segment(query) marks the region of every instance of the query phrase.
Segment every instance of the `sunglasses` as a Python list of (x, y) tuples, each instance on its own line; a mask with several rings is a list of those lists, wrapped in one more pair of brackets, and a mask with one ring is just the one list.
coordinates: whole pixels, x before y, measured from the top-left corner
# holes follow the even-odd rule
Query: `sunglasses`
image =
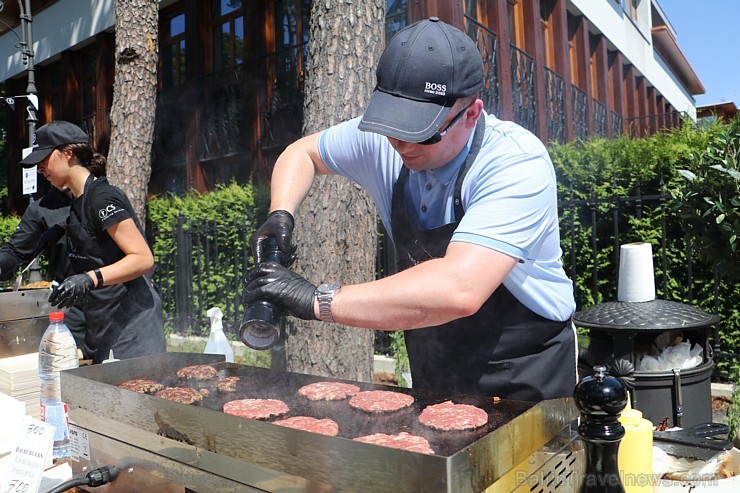
[(454, 117), (445, 128), (443, 131), (438, 131), (429, 138), (421, 142), (416, 143), (419, 145), (433, 145), (441, 141), (443, 136), (447, 133), (450, 128), (462, 117), (470, 106), (467, 106), (458, 113)]

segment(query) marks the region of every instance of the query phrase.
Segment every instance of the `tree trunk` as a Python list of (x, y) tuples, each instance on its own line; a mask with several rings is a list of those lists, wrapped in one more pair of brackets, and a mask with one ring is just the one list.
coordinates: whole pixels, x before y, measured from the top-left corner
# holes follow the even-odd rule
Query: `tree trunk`
[[(383, 48), (385, 0), (325, 0), (313, 2), (310, 19), (309, 55), (306, 77), (303, 132), (307, 135), (362, 114), (375, 84), (375, 68)], [(295, 235), (298, 246), (296, 270), (315, 283), (330, 282), (349, 284), (371, 281), (375, 276), (376, 238), (376, 214), (374, 205), (369, 195), (347, 179), (323, 176), (318, 178), (298, 214)], [(288, 370), (292, 371), (372, 382), (374, 331), (332, 324), (288, 319), (286, 353)]]
[(116, 0), (115, 55), (115, 72), (113, 98), (111, 109), (111, 137), (107, 170), (109, 181), (123, 190), (130, 200), (143, 226), (145, 217), (145, 206), (148, 183), (151, 172), (151, 152), (155, 115), (157, 86), (158, 33), (159, 0)]

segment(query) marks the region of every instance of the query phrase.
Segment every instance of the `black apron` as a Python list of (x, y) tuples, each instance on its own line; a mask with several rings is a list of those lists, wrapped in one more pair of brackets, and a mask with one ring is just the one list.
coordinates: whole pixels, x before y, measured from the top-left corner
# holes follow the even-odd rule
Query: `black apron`
[[(438, 326), (404, 331), (414, 388), (454, 394), (474, 394), (519, 400), (532, 401), (571, 396), (576, 382), (575, 337), (570, 320), (564, 322), (549, 320), (534, 313), (517, 300), (502, 283), (476, 314)], [(470, 151), (458, 174), (454, 191), (455, 222), (429, 230), (417, 230), (409, 217), (405, 191), (409, 170), (403, 166), (393, 190), (392, 205), (392, 227), (394, 242), (398, 255), (398, 269), (403, 270), (430, 259), (443, 257), (453, 234), (464, 214), (461, 198), (461, 189), (465, 175), (479, 152), (485, 129), (484, 122), (479, 119)]]
[[(141, 276), (130, 281), (91, 290), (78, 305), (84, 312), (86, 329), (85, 344), (92, 353), (94, 363), (99, 363), (108, 358), (111, 348), (116, 359), (123, 359), (166, 352), (166, 342), (163, 330), (163, 310), (160, 298), (147, 276)], [(87, 213), (86, 200), (99, 184), (106, 182), (105, 178), (96, 179), (91, 175), (86, 182), (80, 204), (81, 218), (74, 206), (71, 210), (67, 225), (67, 235), (70, 259), (74, 271), (80, 273), (106, 266), (100, 243), (92, 226), (86, 219)]]

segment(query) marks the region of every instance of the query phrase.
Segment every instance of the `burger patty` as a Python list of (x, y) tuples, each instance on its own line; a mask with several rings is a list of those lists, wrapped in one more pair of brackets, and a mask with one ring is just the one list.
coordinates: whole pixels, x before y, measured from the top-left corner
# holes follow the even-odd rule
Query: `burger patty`
[(488, 414), (483, 410), (475, 406), (464, 404), (456, 404), (451, 401), (446, 401), (439, 404), (431, 405), (425, 408), (419, 416), (419, 421), (425, 425), (435, 429), (444, 431), (473, 429), (485, 425), (488, 421)]
[(301, 387), (297, 392), (311, 401), (328, 400), (340, 400), (356, 394), (360, 390), (358, 386), (346, 383), (326, 381), (327, 382), (317, 382)]
[(366, 443), (370, 443), (387, 447), (395, 448), (409, 451), (430, 454), (434, 454), (433, 450), (426, 439), (420, 436), (413, 435), (405, 432), (401, 432), (397, 435), (375, 434), (355, 438), (352, 440)]
[(204, 380), (213, 378), (218, 374), (218, 370), (212, 366), (208, 365), (193, 365), (191, 366), (183, 367), (176, 372), (177, 376), (181, 378)]
[(282, 420), (274, 421), (273, 424), (277, 425), (311, 432), (331, 436), (337, 436), (339, 431), (338, 425), (334, 420), (328, 419), (319, 419), (307, 416), (297, 416)]
[(414, 402), (414, 398), (410, 395), (399, 392), (377, 390), (375, 391), (365, 391), (357, 393), (350, 399), (349, 404), (352, 407), (366, 412), (377, 413), (392, 412), (409, 406)]
[(267, 419), (285, 414), (289, 409), (287, 405), (282, 401), (274, 399), (243, 399), (230, 401), (224, 404), (223, 409), (224, 413), (230, 414), (249, 419)]
[(240, 377), (233, 376), (231, 377), (225, 377), (219, 378), (216, 382), (216, 389), (220, 392), (225, 392), (223, 393), (232, 392), (236, 392), (236, 384), (240, 381)]
[(124, 389), (144, 394), (154, 394), (166, 387), (162, 384), (153, 380), (143, 379), (132, 379), (118, 384), (118, 387)]
[(198, 390), (189, 388), (175, 387), (169, 387), (157, 392), (155, 396), (180, 403), (185, 404), (194, 404), (202, 402), (204, 396)]

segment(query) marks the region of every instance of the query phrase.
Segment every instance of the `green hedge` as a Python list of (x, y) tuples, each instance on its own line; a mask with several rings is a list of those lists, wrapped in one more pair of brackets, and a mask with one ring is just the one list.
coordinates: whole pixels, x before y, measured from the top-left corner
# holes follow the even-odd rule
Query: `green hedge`
[[(184, 259), (191, 262), (193, 282), (189, 289), (192, 306), (192, 320), (178, 322), (180, 326), (186, 325), (198, 333), (205, 331), (206, 310), (212, 306), (222, 307), (225, 327), (235, 324), (241, 314), (242, 281), (245, 270), (252, 262), (249, 241), (253, 228), (265, 218), (268, 201), (268, 190), (263, 186), (249, 184), (242, 186), (232, 182), (227, 185), (218, 185), (212, 192), (205, 194), (191, 192), (182, 197), (168, 194), (150, 199), (147, 206), (148, 235), (157, 267), (154, 278), (156, 283), (163, 295), (163, 301), (168, 318), (167, 330), (172, 331), (176, 309), (174, 296), (178, 265), (175, 232), (178, 220), (182, 222), (183, 229), (202, 239), (203, 243), (191, 240), (192, 258)], [(198, 254), (199, 249), (207, 248), (207, 254)]]
[[(556, 170), (561, 203), (580, 200), (587, 203), (579, 208), (564, 207), (561, 211), (561, 233), (566, 269), (576, 271), (577, 305), (580, 310), (601, 302), (616, 300), (616, 274), (613, 225), (609, 220), (614, 212), (613, 198), (635, 195), (638, 186), (642, 194), (658, 196), (664, 190), (666, 201), (643, 201), (640, 218), (633, 214), (619, 217), (620, 244), (636, 241), (652, 242), (654, 252), (657, 296), (669, 300), (693, 304), (708, 312), (715, 312), (715, 274), (719, 275), (717, 312), (721, 319), (720, 347), (725, 351), (740, 352), (740, 294), (733, 268), (738, 266), (736, 233), (740, 228), (738, 220), (738, 147), (740, 143), (740, 119), (727, 124), (698, 125), (687, 119), (679, 129), (641, 139), (622, 137), (612, 140), (598, 139), (551, 146), (550, 151)], [(596, 230), (598, 253), (596, 259), (598, 278), (597, 292), (593, 288), (592, 234)], [(693, 300), (689, 299), (686, 264), (690, 250), (692, 254)], [(666, 231), (665, 272), (662, 263), (663, 219)], [(621, 208), (635, 208), (635, 204), (620, 203)], [(591, 219), (592, 209), (598, 214), (596, 224)], [(665, 290), (660, 281), (665, 273), (667, 280)], [(574, 252), (577, 266), (570, 265)], [(721, 171), (717, 167), (718, 161), (723, 165)]]
[(0, 216), (0, 244), (3, 244), (8, 241), (8, 240), (17, 227), (20, 221), (20, 217), (16, 216), (4, 217)]

